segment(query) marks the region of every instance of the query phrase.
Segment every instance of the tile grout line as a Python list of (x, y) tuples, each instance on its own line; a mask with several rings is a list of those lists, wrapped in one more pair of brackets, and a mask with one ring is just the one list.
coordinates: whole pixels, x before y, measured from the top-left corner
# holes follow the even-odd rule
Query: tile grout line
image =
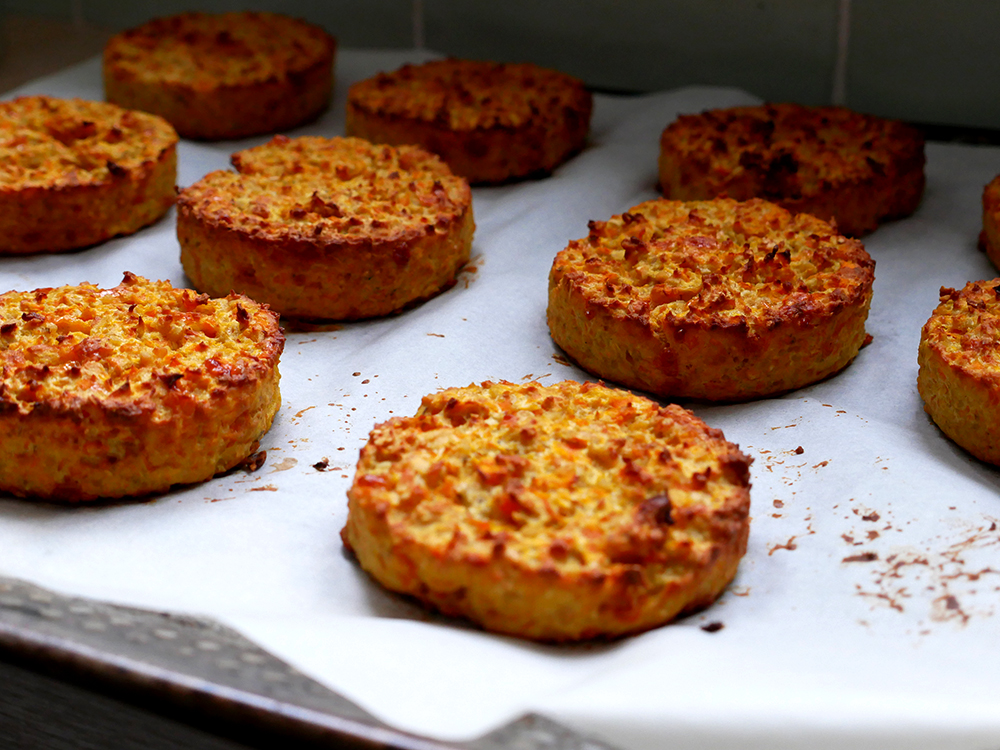
[(413, 45), (416, 50), (424, 50), (426, 39), (425, 41), (424, 11), (423, 0), (412, 0), (412, 29)]
[(83, 6), (83, 0), (71, 0), (71, 16), (73, 27), (76, 29), (81, 29), (85, 24), (85, 18)]
[(851, 10), (851, 0), (839, 0), (838, 4), (837, 25), (837, 45), (832, 84), (831, 101), (833, 105), (844, 106), (847, 101), (847, 69), (850, 40)]

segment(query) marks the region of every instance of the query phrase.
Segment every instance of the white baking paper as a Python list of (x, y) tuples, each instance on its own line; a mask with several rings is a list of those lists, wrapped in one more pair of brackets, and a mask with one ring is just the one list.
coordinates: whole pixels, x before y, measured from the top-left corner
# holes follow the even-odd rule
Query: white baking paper
[[(918, 332), (938, 301), (938, 288), (999, 275), (976, 248), (982, 186), (1000, 171), (1000, 148), (929, 144), (926, 196), (915, 216), (884, 226), (864, 240), (878, 267), (869, 329), (875, 339), (843, 373), (780, 398), (733, 406), (688, 405), (754, 457), (751, 544), (734, 583), (714, 607), (674, 624), (613, 643), (555, 648), (487, 634), (380, 590), (343, 552), (338, 533), (346, 517), (345, 495), (359, 450), (374, 422), (415, 411), (423, 395), (442, 387), (498, 378), (547, 382), (588, 377), (559, 359), (545, 325), (547, 274), (554, 254), (588, 225), (654, 196), (659, 131), (679, 113), (754, 102), (753, 96), (726, 88), (691, 88), (634, 98), (598, 97), (589, 147), (547, 179), (473, 191), (477, 227), (472, 262), (453, 289), (402, 315), (310, 333), (290, 333), (281, 363), (283, 406), (264, 443), (268, 463), (253, 475), (240, 471), (145, 501), (73, 508), (0, 498), (0, 572), (74, 594), (219, 619), (399, 728), (443, 739), (472, 738), (533, 710), (624, 749), (775, 750), (794, 747), (899, 750), (977, 750), (1000, 746), (1000, 595), (1000, 474), (949, 443), (925, 416), (915, 385)], [(114, 286), (126, 270), (184, 285), (172, 213), (138, 234), (72, 254), (0, 259), (0, 289), (25, 289), (86, 281)], [(427, 54), (347, 51), (339, 57), (335, 104), (322, 119), (291, 134), (342, 135), (345, 92), (351, 82)], [(99, 63), (95, 60), (24, 87), (20, 92), (101, 98)], [(180, 185), (227, 165), (229, 153), (267, 139), (216, 144), (180, 143)], [(725, 626), (713, 633), (699, 627), (713, 621)]]

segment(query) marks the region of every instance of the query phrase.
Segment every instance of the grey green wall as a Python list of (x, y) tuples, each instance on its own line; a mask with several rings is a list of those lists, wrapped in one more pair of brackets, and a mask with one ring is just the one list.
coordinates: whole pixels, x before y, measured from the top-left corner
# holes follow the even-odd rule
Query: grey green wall
[(7, 12), (74, 19), (117, 30), (153, 17), (189, 9), (220, 11), (252, 8), (282, 11), (323, 25), (349, 47), (410, 47), (422, 28), (424, 46), (454, 56), (531, 61), (568, 71), (599, 88), (643, 91), (697, 84), (738, 86), (771, 100), (792, 100), (814, 104), (831, 102), (838, 58), (838, 22), (846, 6), (850, 9), (842, 76), (848, 106), (882, 115), (928, 122), (1000, 128), (1000, 41), (1000, 0), (589, 0), (269, 0), (254, 3), (227, 0), (6, 0)]

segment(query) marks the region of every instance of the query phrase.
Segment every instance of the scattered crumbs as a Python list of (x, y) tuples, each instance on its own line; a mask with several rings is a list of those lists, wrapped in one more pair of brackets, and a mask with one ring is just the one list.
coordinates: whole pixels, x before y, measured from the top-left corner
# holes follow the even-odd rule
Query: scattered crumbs
[(370, 383), (370, 379), (367, 379), (367, 378), (362, 381), (362, 384), (368, 384)]
[(249, 473), (253, 473), (262, 467), (266, 460), (267, 456), (267, 450), (262, 450), (251, 454), (240, 464), (240, 468), (242, 468)]
[(842, 534), (841, 537), (847, 544), (862, 544), (860, 543), (855, 543), (854, 537), (848, 534)]
[(824, 403), (820, 405), (828, 408), (832, 408), (832, 406), (833, 405)]
[(329, 465), (329, 460), (326, 456), (322, 460), (312, 465), (313, 468), (318, 471), (326, 471)]
[(304, 413), (312, 409), (317, 408), (314, 406), (309, 406), (302, 409), (293, 416), (296, 418), (301, 418)]
[(444, 338), (445, 336), (446, 335), (435, 333), (426, 333), (427, 336)]
[(273, 492), (278, 489), (274, 484), (269, 484), (251, 488), (247, 491), (255, 492), (260, 491), (268, 491)]
[(869, 540), (873, 540), (879, 538), (880, 535), (878, 531), (874, 530), (869, 530), (866, 535)]
[(949, 510), (956, 510), (956, 506), (949, 506)]
[(795, 455), (800, 455), (804, 453), (804, 449), (800, 444), (794, 451)]
[(776, 508), (782, 508), (784, 507), (784, 503), (782, 500), (778, 499), (774, 499), (773, 502), (773, 506)]
[(865, 562), (873, 562), (879, 559), (876, 552), (864, 552), (854, 555), (848, 556), (842, 559), (842, 563)]
[[(973, 616), (992, 616), (995, 610), (992, 599), (978, 607), (966, 600), (977, 595), (982, 589), (982, 580), (987, 576), (1000, 576), (1000, 571), (988, 565), (992, 558), (989, 553), (1000, 544), (996, 531), (996, 520), (987, 517), (988, 525), (969, 525), (958, 540), (939, 551), (930, 548), (897, 550), (884, 559), (883, 564), (872, 571), (873, 580), (871, 589), (856, 584), (856, 594), (899, 612), (904, 612), (904, 602), (924, 592), (929, 595), (929, 619), (934, 622), (953, 622), (964, 627)], [(921, 635), (929, 634), (929, 629), (921, 630)]]
[(297, 465), (297, 459), (290, 457), (283, 459), (272, 466), (272, 473), (283, 471), (290, 469)]
[(714, 633), (719, 631), (724, 628), (724, 623), (717, 621), (713, 621), (700, 626), (701, 630), (710, 633)]
[(338, 447), (337, 449), (338, 451), (342, 451), (346, 449), (343, 447)]
[(839, 414), (845, 414), (848, 413), (844, 410), (837, 410), (836, 413)]
[(346, 474), (342, 474), (341, 477), (345, 479), (347, 479), (350, 477)]
[(771, 516), (773, 518), (782, 518), (783, 516), (782, 514), (778, 513), (772, 513)]
[(817, 469), (822, 467), (826, 467), (829, 463), (828, 459), (818, 463), (812, 466), (813, 469)]
[(876, 522), (880, 520), (880, 515), (874, 511), (866, 515), (862, 516), (862, 520), (872, 522)]
[(354, 372), (353, 371), (352, 376), (356, 377), (361, 375), (361, 372)]

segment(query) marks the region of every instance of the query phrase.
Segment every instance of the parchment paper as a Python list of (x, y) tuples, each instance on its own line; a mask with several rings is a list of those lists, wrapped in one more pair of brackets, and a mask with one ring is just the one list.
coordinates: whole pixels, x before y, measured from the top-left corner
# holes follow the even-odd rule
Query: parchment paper
[[(471, 264), (453, 289), (399, 316), (310, 333), (291, 333), (281, 362), (283, 407), (263, 446), (269, 460), (256, 474), (238, 472), (144, 502), (68, 508), (0, 497), (0, 571), (69, 593), (218, 618), (399, 728), (445, 739), (474, 737), (535, 710), (622, 748), (777, 749), (794, 747), (899, 750), (975, 750), (1000, 746), (1000, 634), (996, 612), (1000, 588), (999, 471), (972, 459), (941, 435), (925, 415), (915, 385), (919, 329), (937, 303), (938, 288), (999, 275), (976, 248), (982, 186), (1000, 171), (1000, 148), (929, 144), (926, 196), (914, 217), (886, 225), (864, 240), (877, 263), (874, 301), (868, 327), (875, 341), (839, 376), (780, 398), (726, 407), (686, 404), (754, 457), (751, 544), (733, 586), (711, 609), (653, 632), (609, 644), (557, 647), (519, 642), (436, 616), (375, 586), (344, 553), (338, 535), (346, 517), (346, 494), (357, 453), (374, 423), (415, 411), (422, 396), (439, 388), (489, 379), (586, 380), (586, 374), (560, 361), (545, 326), (546, 280), (553, 256), (572, 238), (586, 236), (588, 219), (605, 219), (654, 196), (659, 131), (679, 113), (758, 101), (743, 91), (691, 88), (634, 98), (598, 97), (589, 148), (547, 179), (473, 191), (477, 227)], [(0, 289), (25, 289), (85, 281), (114, 286), (126, 270), (184, 285), (172, 213), (151, 228), (78, 253), (0, 259)], [(349, 51), (339, 55), (336, 100), (323, 119), (290, 134), (340, 135), (348, 83), (427, 54)], [(215, 144), (181, 142), (179, 184), (188, 185), (210, 170), (227, 167), (229, 153), (267, 139)], [(102, 98), (96, 59), (22, 88), (22, 92)], [(725, 627), (710, 634), (699, 627), (712, 621)]]

